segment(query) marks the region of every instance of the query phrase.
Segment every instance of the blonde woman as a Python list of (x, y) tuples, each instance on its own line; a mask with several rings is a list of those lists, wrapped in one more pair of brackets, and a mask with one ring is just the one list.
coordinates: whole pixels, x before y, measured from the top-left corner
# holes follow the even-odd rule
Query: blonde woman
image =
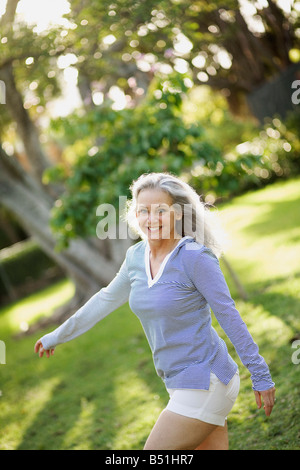
[(140, 320), (149, 343), (157, 373), (164, 382), (171, 398), (159, 417), (145, 444), (145, 450), (191, 450), (195, 449), (224, 450), (228, 448), (227, 416), (235, 403), (239, 390), (239, 374), (237, 365), (229, 354), (225, 343), (217, 334), (211, 323), (211, 309), (236, 350), (242, 362), (250, 371), (256, 402), (260, 409), (263, 399), (266, 416), (270, 416), (275, 400), (275, 388), (268, 367), (235, 307), (220, 267), (218, 259), (223, 251), (209, 212), (191, 187), (178, 178), (166, 173), (143, 174), (131, 187), (132, 199), (128, 212), (128, 224), (141, 235), (142, 240), (129, 248), (119, 272), (110, 284), (98, 292), (76, 313), (57, 329), (38, 340), (34, 349), (42, 358), (44, 351), (49, 358), (57, 345), (73, 339), (91, 328), (104, 317), (129, 300), (130, 307)]

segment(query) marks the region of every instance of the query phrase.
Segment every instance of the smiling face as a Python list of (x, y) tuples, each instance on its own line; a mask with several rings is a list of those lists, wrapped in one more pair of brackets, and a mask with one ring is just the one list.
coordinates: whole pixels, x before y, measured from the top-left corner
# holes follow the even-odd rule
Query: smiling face
[(140, 228), (149, 240), (156, 240), (182, 238), (176, 233), (175, 226), (176, 219), (179, 217), (172, 206), (173, 202), (171, 196), (166, 192), (159, 189), (145, 189), (139, 192), (137, 199), (137, 204), (136, 215)]

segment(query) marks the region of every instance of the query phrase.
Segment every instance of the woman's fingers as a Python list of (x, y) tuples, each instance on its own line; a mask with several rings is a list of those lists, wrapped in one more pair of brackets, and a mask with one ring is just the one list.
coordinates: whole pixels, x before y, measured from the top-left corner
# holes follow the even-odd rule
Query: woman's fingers
[(35, 345), (34, 348), (34, 352), (37, 353), (39, 351), (41, 344), (40, 340), (38, 340)]
[(54, 348), (49, 349), (45, 350), (40, 340), (38, 340), (35, 345), (34, 349), (35, 353), (38, 353), (39, 355), (39, 357), (43, 357), (44, 353), (46, 353), (46, 357), (49, 358), (49, 357), (54, 355)]
[(275, 388), (273, 388), (268, 390), (260, 393), (262, 393), (262, 394), (265, 406), (264, 405), (266, 415), (268, 416), (271, 414), (273, 407), (275, 403)]
[(261, 397), (260, 392), (256, 391), (254, 391), (256, 402), (258, 408), (260, 409), (262, 404), (261, 399)]
[(255, 397), (258, 408), (261, 408), (262, 404), (262, 400), (263, 398), (265, 412), (266, 416), (270, 416), (272, 410), (275, 403), (275, 388), (273, 388), (268, 390), (259, 392), (260, 391), (255, 391)]
[(35, 345), (34, 349), (35, 353), (39, 353), (39, 356), (42, 357), (44, 351), (43, 346), (40, 340), (38, 340)]
[(49, 356), (52, 355), (50, 356), (54, 355), (54, 349), (49, 349), (51, 350), (44, 350), (46, 353), (47, 358), (51, 357)]

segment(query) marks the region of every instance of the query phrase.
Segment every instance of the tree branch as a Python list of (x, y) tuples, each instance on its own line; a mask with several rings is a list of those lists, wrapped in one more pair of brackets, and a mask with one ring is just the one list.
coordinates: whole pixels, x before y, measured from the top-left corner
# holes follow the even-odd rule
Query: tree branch
[(6, 10), (2, 17), (0, 21), (0, 27), (1, 27), (8, 24), (12, 24), (14, 21), (15, 16), (17, 7), (19, 2), (19, 0), (7, 0)]

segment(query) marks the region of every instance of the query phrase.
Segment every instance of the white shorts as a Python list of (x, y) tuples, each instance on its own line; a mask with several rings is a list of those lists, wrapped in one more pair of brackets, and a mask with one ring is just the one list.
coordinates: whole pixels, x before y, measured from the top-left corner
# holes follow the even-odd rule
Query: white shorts
[(213, 372), (210, 376), (210, 385), (209, 390), (191, 389), (167, 389), (170, 397), (166, 410), (188, 417), (198, 419), (205, 422), (220, 426), (224, 426), (228, 415), (232, 408), (239, 393), (240, 381), (238, 370), (227, 386), (221, 382)]

